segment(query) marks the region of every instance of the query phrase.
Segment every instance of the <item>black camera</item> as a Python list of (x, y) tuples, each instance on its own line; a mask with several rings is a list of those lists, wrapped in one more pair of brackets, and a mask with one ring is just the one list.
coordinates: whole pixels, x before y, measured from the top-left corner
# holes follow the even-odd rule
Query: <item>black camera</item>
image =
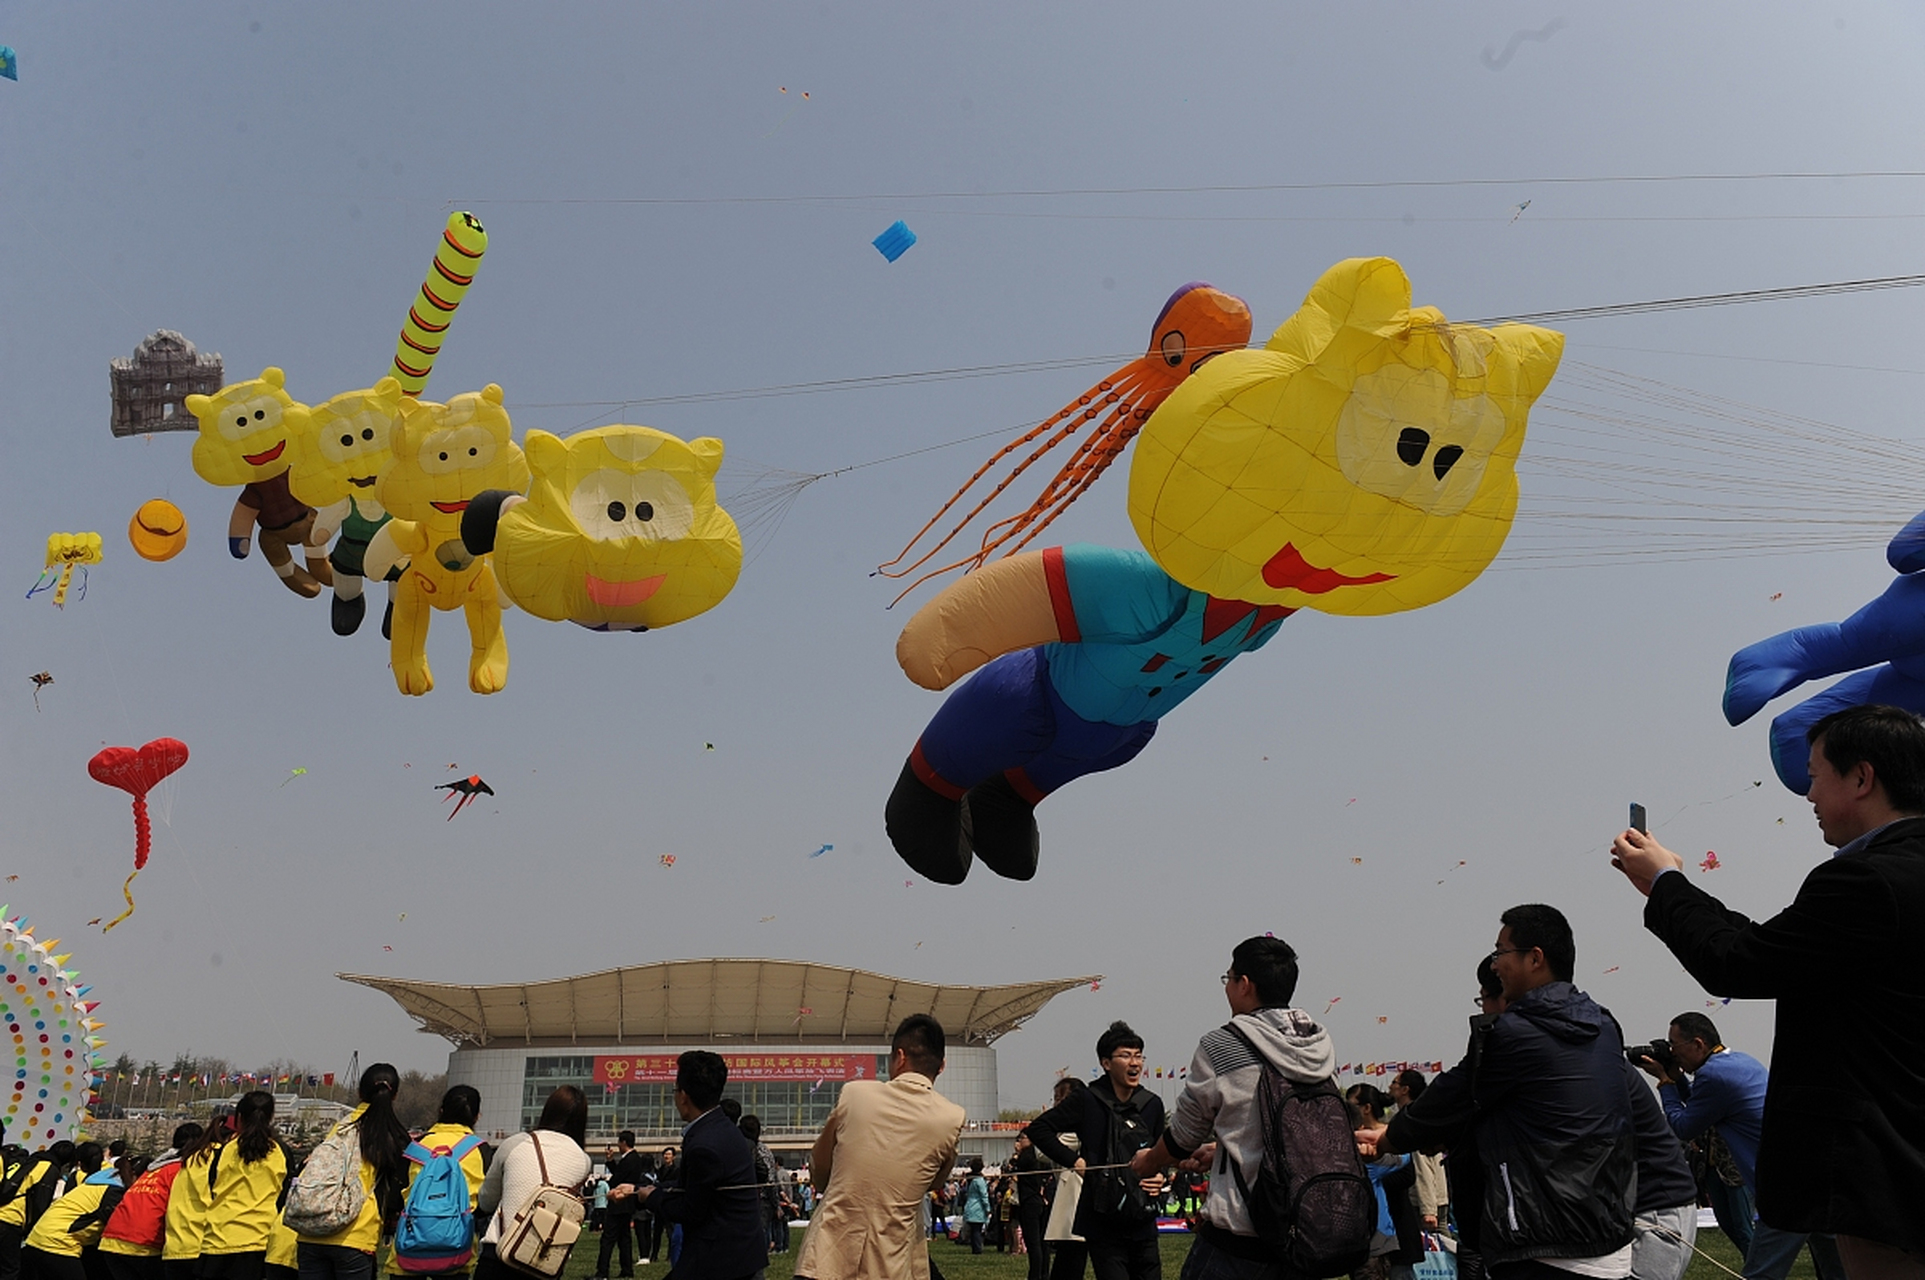
[(1643, 1058), (1651, 1058), (1662, 1068), (1668, 1072), (1676, 1070), (1678, 1065), (1668, 1039), (1657, 1039), (1650, 1042), (1626, 1046), (1624, 1051), (1627, 1059), (1633, 1066), (1641, 1066)]

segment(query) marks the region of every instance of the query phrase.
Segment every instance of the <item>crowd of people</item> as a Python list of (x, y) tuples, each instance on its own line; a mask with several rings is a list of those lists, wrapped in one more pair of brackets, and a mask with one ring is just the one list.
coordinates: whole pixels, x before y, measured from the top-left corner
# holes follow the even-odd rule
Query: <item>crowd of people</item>
[(964, 1111), (937, 1092), (947, 1046), (939, 1021), (916, 1013), (896, 1028), (886, 1078), (847, 1083), (811, 1151), (806, 1178), (791, 1177), (762, 1141), (760, 1122), (725, 1098), (726, 1062), (711, 1051), (682, 1053), (673, 1090), (682, 1144), (647, 1156), (622, 1132), (600, 1174), (585, 1148), (589, 1106), (580, 1088), (557, 1087), (532, 1128), (490, 1149), (473, 1133), (481, 1098), (467, 1085), (447, 1090), (434, 1128), (412, 1136), (394, 1115), (399, 1074), (379, 1063), (359, 1080), (360, 1105), (312, 1151), (293, 1159), (275, 1130), (273, 1095), (251, 1091), (151, 1157), (91, 1141), (0, 1147), (0, 1280), (352, 1280), (559, 1275), (591, 1204), (601, 1235), (596, 1280), (633, 1276), (637, 1260), (668, 1256), (675, 1280), (759, 1280), (798, 1211), (808, 1218), (792, 1273), (807, 1280), (941, 1280), (932, 1235), (1027, 1253), (1028, 1280), (1160, 1280), (1159, 1218), (1180, 1212), (1192, 1229), (1182, 1280), (1411, 1280), (1434, 1230), (1445, 1229), (1462, 1280), (1680, 1280), (1694, 1253), (1701, 1200), (1744, 1256), (1743, 1280), (1782, 1280), (1807, 1246), (1820, 1280), (1925, 1280), (1925, 972), (1909, 946), (1925, 919), (1925, 722), (1875, 705), (1836, 713), (1810, 731), (1811, 803), (1834, 856), (1809, 873), (1792, 905), (1763, 923), (1730, 910), (1682, 875), (1683, 860), (1636, 827), (1615, 839), (1611, 861), (1646, 899), (1643, 922), (1712, 994), (1780, 1002), (1770, 1066), (1724, 1044), (1713, 1020), (1692, 1010), (1670, 1019), (1664, 1039), (1628, 1045), (1616, 1018), (1573, 983), (1577, 940), (1555, 906), (1525, 902), (1498, 914), (1494, 949), (1475, 963), (1478, 1010), (1462, 1061), (1431, 1079), (1407, 1070), (1384, 1093), (1365, 1083), (1337, 1092), (1330, 1032), (1296, 1004), (1298, 954), (1271, 934), (1236, 943), (1220, 981), (1230, 1018), (1201, 1037), (1173, 1109), (1144, 1085), (1144, 1039), (1119, 1020), (1097, 1038), (1094, 1082), (1063, 1079), (993, 1177), (979, 1156), (958, 1168)]

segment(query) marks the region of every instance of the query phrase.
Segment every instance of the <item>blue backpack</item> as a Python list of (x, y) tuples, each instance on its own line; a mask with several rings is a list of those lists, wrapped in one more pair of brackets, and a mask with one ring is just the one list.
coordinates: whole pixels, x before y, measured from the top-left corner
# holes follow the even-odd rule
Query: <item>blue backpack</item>
[(438, 1273), (462, 1269), (473, 1256), (475, 1228), (468, 1180), (460, 1162), (484, 1141), (472, 1134), (451, 1147), (429, 1149), (415, 1141), (404, 1151), (407, 1159), (421, 1166), (408, 1192), (395, 1237), (395, 1259), (400, 1270), (409, 1273)]

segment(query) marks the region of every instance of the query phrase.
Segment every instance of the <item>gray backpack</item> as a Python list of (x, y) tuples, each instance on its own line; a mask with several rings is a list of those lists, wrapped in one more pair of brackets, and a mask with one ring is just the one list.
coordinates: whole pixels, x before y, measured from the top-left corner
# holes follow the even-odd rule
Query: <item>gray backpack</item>
[(356, 1222), (366, 1201), (366, 1189), (361, 1178), (362, 1160), (356, 1124), (345, 1120), (315, 1149), (288, 1191), (283, 1212), (283, 1224), (300, 1235), (319, 1238), (337, 1234)]

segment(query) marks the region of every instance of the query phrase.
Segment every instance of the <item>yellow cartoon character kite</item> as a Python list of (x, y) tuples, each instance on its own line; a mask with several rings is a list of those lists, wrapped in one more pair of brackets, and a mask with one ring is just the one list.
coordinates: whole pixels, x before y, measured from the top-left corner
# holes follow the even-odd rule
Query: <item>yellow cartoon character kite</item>
[[(307, 425), (306, 411), (286, 394), (282, 370), (270, 366), (256, 379), (228, 385), (212, 396), (189, 394), (184, 403), (198, 420), (199, 434), (192, 452), (193, 467), (202, 478), (218, 486), (243, 485), (229, 520), (229, 548), (236, 560), (248, 556), (251, 531), (258, 524), (263, 555), (290, 590), (310, 599), (332, 581), (324, 543), (311, 542), (314, 511), (290, 493), (288, 479), (290, 435)], [(302, 546), (307, 570), (294, 565), (290, 547)]]
[(371, 541), (389, 517), (375, 495), (375, 485), (392, 461), (391, 436), (404, 396), (399, 382), (386, 376), (370, 388), (341, 393), (307, 411), (307, 426), (293, 434), (288, 482), (294, 499), (317, 508), (312, 540), (323, 545), (339, 531), (328, 559), (335, 578), (330, 624), (338, 635), (353, 635), (365, 615), (366, 602), (362, 592), (365, 554)]
[(589, 430), (564, 439), (539, 430), (527, 433), (526, 448), (533, 479), (527, 498), (500, 492), (482, 495), (470, 503), (462, 523), (463, 540), (473, 554), (492, 553), (495, 574), (504, 597), (536, 616), (599, 630), (641, 631), (685, 620), (714, 607), (733, 588), (744, 553), (735, 521), (716, 502), (714, 478), (723, 456), (723, 442), (709, 437), (688, 442), (649, 427), (618, 425)]
[(85, 599), (87, 580), (87, 566), (101, 563), (103, 552), (102, 537), (96, 532), (80, 533), (56, 533), (49, 535), (44, 568), (34, 587), (25, 594), (29, 599), (52, 586), (54, 592), (52, 601), (56, 607), (63, 609), (75, 567), (80, 567), (81, 583), (77, 599)]
[(486, 559), (468, 552), (460, 537), (462, 515), (470, 501), (488, 489), (524, 490), (529, 482), (528, 463), (511, 438), (512, 424), (502, 404), (502, 388), (491, 383), (480, 392), (459, 394), (446, 404), (407, 401), (392, 434), (393, 463), (375, 486), (378, 502), (393, 517), (374, 538), (365, 560), (368, 571), (378, 577), (403, 554), (411, 559), (396, 588), (390, 659), (398, 688), (403, 694), (422, 695), (434, 687), (425, 651), (430, 609), (465, 609), (471, 642), (468, 685), (475, 693), (491, 694), (506, 685), (509, 657), (501, 625), (496, 583)]
[(901, 857), (930, 880), (956, 883), (978, 857), (1000, 876), (1027, 880), (1036, 872), (1039, 844), (1034, 805), (1074, 778), (1125, 764), (1147, 746), (1160, 720), (1240, 655), (1262, 647), (1300, 607), (1342, 614), (1380, 614), (1427, 605), (1464, 588), (1500, 551), (1518, 502), (1515, 468), (1530, 406), (1551, 380), (1562, 350), (1560, 334), (1526, 326), (1451, 326), (1435, 308), (1412, 308), (1408, 280), (1391, 259), (1346, 260), (1327, 272), (1263, 351), (1225, 350), (1198, 366), (1140, 428), (1130, 477), (1129, 512), (1148, 553), (1071, 545), (990, 562), (935, 597), (903, 629), (897, 659), (915, 683), (937, 690), (976, 673), (947, 699), (918, 740), (886, 806), (887, 830)]

